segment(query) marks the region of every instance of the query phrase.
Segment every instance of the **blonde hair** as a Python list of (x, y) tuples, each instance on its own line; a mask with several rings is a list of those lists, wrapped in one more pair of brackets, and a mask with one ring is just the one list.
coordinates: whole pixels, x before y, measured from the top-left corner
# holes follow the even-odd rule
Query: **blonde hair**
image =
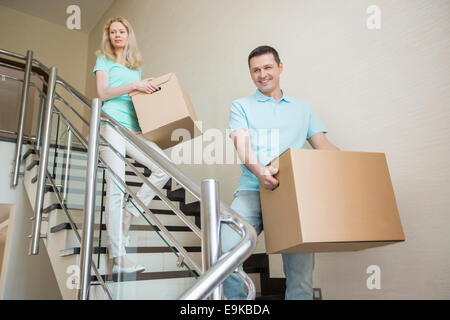
[(104, 56), (110, 60), (115, 61), (116, 59), (114, 51), (114, 48), (111, 43), (109, 36), (109, 31), (110, 27), (113, 22), (119, 22), (123, 24), (127, 30), (128, 34), (128, 40), (124, 52), (125, 59), (127, 67), (135, 70), (140, 69), (143, 64), (142, 56), (138, 48), (136, 38), (133, 29), (131, 25), (125, 18), (121, 17), (116, 17), (108, 20), (103, 29), (101, 45), (100, 49), (96, 51), (96, 56)]

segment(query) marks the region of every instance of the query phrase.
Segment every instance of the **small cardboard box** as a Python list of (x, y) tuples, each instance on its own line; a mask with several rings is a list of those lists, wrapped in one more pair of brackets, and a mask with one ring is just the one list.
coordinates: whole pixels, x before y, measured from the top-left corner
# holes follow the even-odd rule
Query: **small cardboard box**
[(352, 251), (389, 244), (405, 240), (386, 160), (384, 153), (375, 153), (321, 150), (289, 149), (271, 164), (280, 170), (274, 177), (279, 180), (279, 186), (273, 191), (265, 189), (260, 185), (260, 192), (266, 247), (267, 253), (286, 253)]
[(197, 118), (189, 96), (174, 73), (170, 73), (150, 81), (152, 84), (162, 89), (149, 95), (138, 91), (133, 91), (129, 95), (132, 99), (143, 135), (149, 140), (153, 141), (162, 149), (170, 148), (182, 141), (172, 139), (172, 135), (176, 129), (185, 129), (189, 132), (191, 140), (192, 139), (202, 134), (196, 124)]

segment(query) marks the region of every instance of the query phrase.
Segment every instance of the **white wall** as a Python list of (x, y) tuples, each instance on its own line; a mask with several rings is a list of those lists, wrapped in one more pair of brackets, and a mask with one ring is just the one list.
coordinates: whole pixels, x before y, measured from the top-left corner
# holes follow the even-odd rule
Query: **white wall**
[[(0, 203), (16, 205), (10, 216), (8, 243), (5, 254), (7, 257), (4, 262), (6, 264), (2, 270), (2, 274), (0, 282), (0, 299), (62, 299), (59, 290), (44, 243), (40, 240), (40, 251), (39, 255), (33, 256), (28, 255), (30, 239), (26, 237), (31, 234), (32, 226), (30, 219), (33, 215), (33, 211), (30, 204), (24, 187), (21, 180), (16, 189), (10, 189), (10, 174), (12, 171), (12, 163), (14, 156), (14, 152), (15, 144), (0, 141), (0, 153), (7, 156), (0, 157), (0, 167), (3, 168), (0, 172)], [(21, 171), (25, 170), (22, 166)]]
[[(450, 232), (449, 198), (450, 182), (450, 111), (450, 2), (445, 0), (376, 0), (321, 1), (309, 0), (248, 0), (244, 1), (194, 0), (117, 0), (89, 35), (86, 93), (95, 97), (95, 82), (91, 73), (95, 60), (94, 52), (98, 48), (103, 25), (108, 18), (121, 15), (130, 20), (134, 27), (145, 59), (143, 76), (157, 76), (172, 71), (177, 73), (190, 94), (198, 115), (206, 128), (226, 129), (231, 100), (254, 93), (255, 89), (248, 74), (247, 55), (257, 45), (268, 44), (277, 47), (286, 66), (281, 85), (287, 94), (308, 100), (329, 131), (328, 138), (342, 150), (385, 152), (387, 158), (406, 237), (405, 243), (353, 253), (316, 254), (315, 287), (321, 287), (325, 299), (409, 299), (450, 298), (450, 254), (448, 236)], [(237, 165), (229, 166), (184, 166), (185, 171), (196, 179), (214, 177), (220, 181), (222, 199), (230, 204), (240, 171)], [(368, 290), (366, 286), (366, 268), (371, 265), (381, 266), (382, 290)], [(366, 9), (374, 3), (381, 8), (381, 30), (368, 30)]]

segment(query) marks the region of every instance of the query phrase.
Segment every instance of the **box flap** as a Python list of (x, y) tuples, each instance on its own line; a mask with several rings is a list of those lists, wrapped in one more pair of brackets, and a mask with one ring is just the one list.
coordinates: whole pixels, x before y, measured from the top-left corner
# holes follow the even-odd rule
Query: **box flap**
[(165, 75), (158, 77), (150, 82), (156, 86), (157, 86), (161, 85), (169, 81), (174, 74), (173, 72), (172, 72)]
[[(168, 82), (174, 74), (173, 72), (164, 75), (152, 80), (151, 83), (156, 86), (160, 86), (163, 84)], [(130, 98), (131, 97), (134, 96), (138, 94), (148, 94), (137, 90), (134, 90), (128, 94)]]

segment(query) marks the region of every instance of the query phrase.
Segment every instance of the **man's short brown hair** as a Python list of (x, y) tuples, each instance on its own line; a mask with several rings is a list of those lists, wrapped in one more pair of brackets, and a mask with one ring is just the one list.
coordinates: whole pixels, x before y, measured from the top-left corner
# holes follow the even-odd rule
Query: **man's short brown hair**
[(254, 57), (260, 56), (266, 54), (272, 54), (278, 66), (280, 65), (281, 60), (280, 60), (278, 52), (272, 47), (268, 46), (264, 45), (266, 46), (260, 46), (254, 49), (250, 54), (248, 58), (248, 63), (250, 68), (250, 60)]

